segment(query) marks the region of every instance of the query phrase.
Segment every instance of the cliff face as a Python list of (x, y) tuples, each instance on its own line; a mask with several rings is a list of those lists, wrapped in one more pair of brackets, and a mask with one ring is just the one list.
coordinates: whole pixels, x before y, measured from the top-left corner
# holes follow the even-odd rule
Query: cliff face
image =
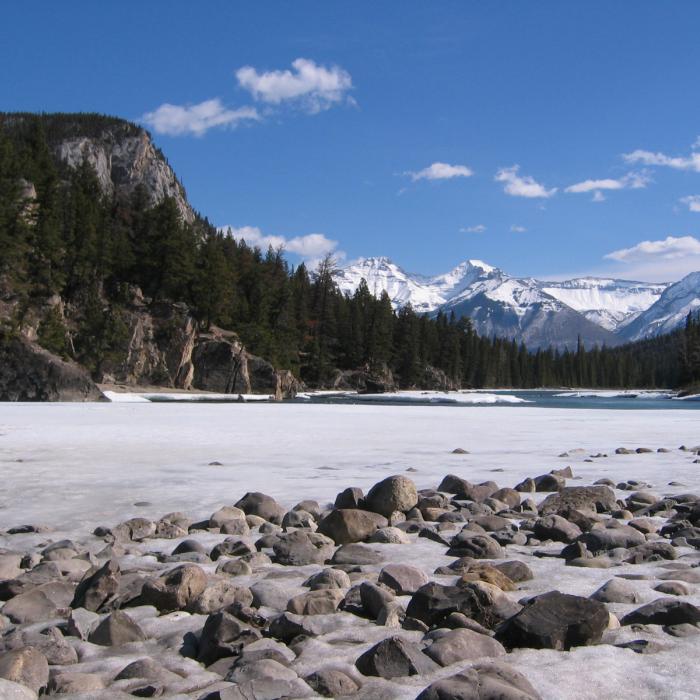
[(125, 196), (130, 196), (138, 185), (144, 185), (149, 195), (151, 205), (155, 205), (167, 197), (173, 197), (185, 222), (190, 223), (194, 220), (194, 213), (187, 200), (185, 192), (172, 169), (161, 154), (155, 147), (146, 131), (140, 129), (133, 135), (128, 136), (118, 133), (118, 129), (106, 127), (98, 136), (80, 136), (63, 138), (54, 144), (55, 155), (69, 166), (76, 167), (87, 161), (94, 169), (103, 191), (110, 195), (116, 192)]

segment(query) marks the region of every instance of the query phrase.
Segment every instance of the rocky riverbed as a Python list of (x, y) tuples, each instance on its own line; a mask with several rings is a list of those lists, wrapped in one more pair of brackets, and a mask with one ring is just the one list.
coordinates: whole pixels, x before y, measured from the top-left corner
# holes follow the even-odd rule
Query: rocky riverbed
[[(531, 698), (606, 697), (695, 697), (700, 650), (700, 496), (679, 491), (680, 484), (602, 478), (588, 484), (568, 465), (513, 483), (491, 480), (477, 484), (450, 473), (431, 488), (417, 489), (411, 470), (384, 478), (365, 492), (349, 483), (332, 502), (318, 502), (307, 492), (291, 508), (260, 492), (247, 492), (197, 523), (187, 512), (172, 512), (154, 520), (140, 516), (61, 539), (36, 523), (6, 528), (0, 560), (0, 698), (34, 698), (43, 693), (72, 699), (154, 697), (211, 700), (317, 697), (526, 700)], [(654, 449), (654, 457), (696, 461), (698, 448), (644, 448), (623, 448), (610, 458), (642, 459)], [(591, 696), (584, 693), (580, 675), (591, 674)], [(641, 666), (655, 669), (654, 676), (638, 676)], [(604, 457), (578, 454), (577, 461)]]

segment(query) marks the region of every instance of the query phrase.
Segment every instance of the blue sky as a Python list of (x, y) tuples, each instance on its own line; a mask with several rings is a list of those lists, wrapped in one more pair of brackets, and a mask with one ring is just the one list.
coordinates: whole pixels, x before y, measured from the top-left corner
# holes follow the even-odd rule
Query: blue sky
[(0, 110), (99, 111), (146, 123), (183, 182), (193, 205), (217, 225), (230, 225), (250, 239), (286, 243), (293, 261), (332, 250), (345, 259), (386, 254), (408, 270), (434, 275), (467, 258), (480, 258), (513, 274), (554, 277), (594, 273), (649, 280), (676, 279), (700, 267), (700, 43), (697, 38), (700, 4), (693, 0), (666, 3), (638, 0), (579, 2), (540, 1), (331, 3), (311, 2), (47, 2), (5, 4), (0, 35)]

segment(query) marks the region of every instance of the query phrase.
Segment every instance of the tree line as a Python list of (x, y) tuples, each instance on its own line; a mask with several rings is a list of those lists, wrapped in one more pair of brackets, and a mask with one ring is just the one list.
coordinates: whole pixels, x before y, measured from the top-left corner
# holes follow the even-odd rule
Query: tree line
[(363, 370), (378, 377), (392, 373), (401, 387), (423, 387), (435, 382), (435, 369), (453, 387), (675, 387), (700, 381), (700, 322), (692, 317), (680, 331), (647, 341), (615, 347), (530, 350), (514, 341), (478, 336), (467, 318), (418, 314), (408, 306), (395, 312), (386, 293), (376, 299), (363, 282), (352, 296), (342, 294), (334, 281), (334, 261), (329, 256), (314, 270), (288, 264), (281, 249), (260, 250), (234, 238), (198, 215), (192, 224), (184, 223), (172, 198), (151, 207), (148, 190), (139, 185), (128, 198), (103, 194), (92, 166), (86, 163), (72, 169), (55, 158), (51, 144), (74, 133), (95, 135), (112, 128), (118, 136), (136, 134), (138, 126), (98, 115), (0, 115), (0, 296), (17, 300), (15, 316), (5, 322), (5, 333), (18, 330), (32, 310), (45, 307), (46, 300), (57, 295), (71, 312), (68, 325), (53, 305), (39, 324), (39, 341), (51, 351), (75, 359), (97, 373), (103, 358), (120, 355), (130, 335), (124, 312), (138, 287), (148, 299), (185, 302), (203, 330), (215, 325), (236, 331), (248, 349), (315, 386), (327, 385), (339, 370)]

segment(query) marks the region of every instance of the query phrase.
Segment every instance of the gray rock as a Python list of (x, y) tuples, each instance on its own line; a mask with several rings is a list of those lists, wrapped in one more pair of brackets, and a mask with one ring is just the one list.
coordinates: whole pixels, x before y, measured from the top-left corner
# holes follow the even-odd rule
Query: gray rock
[(436, 681), (425, 689), (416, 700), (540, 700), (540, 696), (525, 677), (520, 673), (504, 663), (495, 662), (477, 664), (453, 676)]
[(450, 631), (435, 641), (424, 650), (427, 655), (442, 666), (447, 666), (460, 661), (471, 661), (485, 657), (498, 657), (506, 654), (505, 648), (497, 641), (491, 637), (468, 629), (458, 628)]
[(319, 670), (304, 678), (306, 682), (319, 696), (333, 698), (343, 696), (351, 695), (359, 690), (359, 686), (352, 678), (342, 671), (337, 669), (328, 668)]
[(185, 609), (192, 604), (200, 596), (207, 586), (207, 577), (205, 573), (199, 566), (192, 564), (187, 564), (176, 567), (157, 578), (149, 580), (144, 584), (141, 595), (144, 604), (152, 605), (162, 612), (171, 612)]
[(74, 671), (53, 673), (48, 686), (49, 694), (54, 695), (69, 694), (73, 695), (103, 690), (106, 686), (100, 675), (94, 673), (72, 672)]
[(139, 641), (143, 641), (147, 638), (138, 624), (127, 614), (120, 610), (116, 610), (101, 621), (90, 634), (88, 639), (91, 643), (103, 646), (119, 646), (129, 643)]
[(72, 585), (61, 581), (57, 581), (40, 585), (9, 600), (2, 608), (2, 613), (15, 623), (22, 624), (32, 623), (67, 616), (67, 608), (73, 596), (74, 589)]
[(377, 676), (388, 679), (399, 677), (428, 674), (436, 670), (440, 667), (422, 652), (419, 646), (400, 637), (393, 636), (383, 640), (364, 653), (356, 660), (355, 665), (362, 674), (368, 676)]
[(193, 598), (187, 607), (188, 611), (198, 614), (209, 614), (217, 612), (236, 603), (246, 606), (252, 605), (253, 596), (249, 588), (238, 586), (226, 578), (217, 580), (209, 580), (206, 587), (199, 596)]
[(410, 544), (411, 540), (403, 531), (396, 527), (387, 527), (376, 530), (368, 539), (368, 543), (391, 544)]
[(349, 487), (337, 495), (334, 504), (334, 509), (352, 509), (361, 508), (364, 500), (364, 494), (361, 488)]
[(350, 579), (344, 571), (337, 569), (329, 568), (313, 575), (306, 580), (303, 585), (313, 590), (332, 589), (346, 589), (350, 587), (351, 583)]
[(337, 565), (371, 565), (381, 563), (383, 560), (382, 554), (375, 549), (359, 544), (345, 544), (338, 548), (332, 558), (331, 563)]
[(4, 700), (37, 700), (37, 693), (26, 686), (0, 677), (0, 697)]
[(428, 578), (422, 570), (412, 566), (400, 564), (389, 564), (382, 569), (379, 576), (378, 581), (394, 591), (398, 595), (409, 595), (414, 593), (422, 586), (428, 583)]
[(0, 655), (0, 678), (23, 685), (38, 693), (46, 688), (49, 678), (49, 667), (46, 657), (38, 650), (32, 647), (26, 647), (21, 649), (10, 651)]
[(581, 511), (602, 512), (609, 512), (617, 508), (614, 491), (605, 485), (576, 487), (564, 487), (557, 493), (552, 494), (543, 500), (539, 507), (539, 511), (541, 515), (555, 514), (567, 508)]
[(367, 495), (365, 502), (368, 509), (372, 511), (388, 517), (396, 511), (407, 512), (418, 504), (418, 496), (416, 486), (412, 480), (402, 475), (395, 475), (386, 478), (372, 487)]
[(274, 544), (273, 549), (277, 563), (290, 566), (303, 566), (311, 564), (322, 564), (332, 557), (335, 548), (333, 539), (320, 533), (309, 532), (298, 530), (279, 536), (278, 541)]
[(232, 521), (243, 521), (245, 524), (246, 514), (241, 508), (233, 506), (224, 506), (211, 515), (209, 521), (209, 527), (214, 529), (216, 528), (220, 528), (226, 523)]
[(309, 615), (332, 614), (336, 612), (344, 597), (342, 590), (326, 588), (307, 592), (294, 597), (289, 602), (287, 606), (287, 611), (299, 615)]
[(641, 597), (635, 588), (629, 581), (618, 578), (613, 578), (607, 582), (592, 594), (591, 598), (603, 603), (611, 603), (634, 604), (641, 602)]
[(665, 581), (654, 587), (655, 591), (668, 595), (682, 596), (689, 595), (691, 591), (686, 584), (680, 581)]
[(99, 624), (100, 618), (96, 613), (80, 608), (72, 610), (68, 618), (66, 627), (69, 635), (76, 637), (84, 641), (88, 639), (90, 632)]
[(503, 573), (511, 580), (516, 583), (531, 580), (533, 579), (533, 573), (529, 566), (523, 562), (515, 560), (513, 561), (509, 561), (490, 564), (495, 568)]

